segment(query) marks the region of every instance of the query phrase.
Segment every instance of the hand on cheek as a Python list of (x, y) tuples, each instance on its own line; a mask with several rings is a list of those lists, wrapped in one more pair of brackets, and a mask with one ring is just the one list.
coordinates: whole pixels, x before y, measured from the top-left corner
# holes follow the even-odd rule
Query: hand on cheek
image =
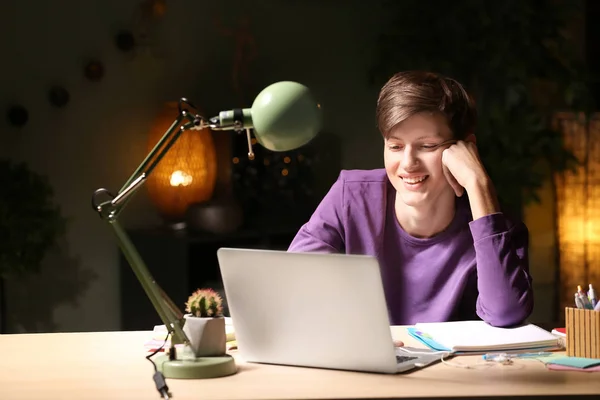
[(456, 179), (452, 174), (444, 162), (442, 165), (443, 171), (444, 174), (448, 182), (454, 191), (456, 195), (456, 196), (461, 197), (464, 193), (464, 187), (460, 185)]
[(462, 196), (464, 192), (480, 178), (487, 176), (479, 157), (477, 149), (474, 140), (460, 141), (449, 147), (442, 152), (442, 163), (444, 173), (449, 183), (458, 197)]

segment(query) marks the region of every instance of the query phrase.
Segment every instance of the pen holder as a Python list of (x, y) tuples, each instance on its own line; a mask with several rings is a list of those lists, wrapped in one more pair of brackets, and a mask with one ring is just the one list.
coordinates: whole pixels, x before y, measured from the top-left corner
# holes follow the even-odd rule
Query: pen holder
[(572, 357), (596, 358), (600, 359), (600, 312), (586, 309), (581, 309), (570, 307), (566, 307), (565, 311), (566, 333), (566, 355)]

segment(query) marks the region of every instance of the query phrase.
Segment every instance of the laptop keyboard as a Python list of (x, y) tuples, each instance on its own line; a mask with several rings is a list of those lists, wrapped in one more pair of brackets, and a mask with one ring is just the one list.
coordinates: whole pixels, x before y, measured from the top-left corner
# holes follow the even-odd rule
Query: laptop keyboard
[(402, 363), (412, 360), (416, 359), (419, 357), (411, 356), (402, 356), (396, 355), (397, 364)]

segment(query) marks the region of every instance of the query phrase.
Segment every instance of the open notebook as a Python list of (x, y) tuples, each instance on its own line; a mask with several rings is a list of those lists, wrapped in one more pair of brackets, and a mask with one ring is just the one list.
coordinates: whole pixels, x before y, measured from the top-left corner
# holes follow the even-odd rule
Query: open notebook
[(411, 335), (435, 350), (457, 352), (517, 351), (522, 350), (541, 350), (560, 349), (562, 346), (560, 338), (533, 324), (529, 324), (511, 328), (501, 328), (492, 326), (483, 321), (458, 321), (454, 322), (426, 323), (418, 323), (408, 331)]

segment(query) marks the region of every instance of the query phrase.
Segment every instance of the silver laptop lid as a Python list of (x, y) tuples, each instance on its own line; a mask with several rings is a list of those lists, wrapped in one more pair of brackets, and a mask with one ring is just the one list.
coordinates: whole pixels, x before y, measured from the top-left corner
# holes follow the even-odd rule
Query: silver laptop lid
[(224, 290), (233, 323), (240, 354), (245, 361), (288, 365), (393, 373), (397, 370), (395, 354), (378, 263), (374, 257), (355, 255), (307, 253), (293, 253), (282, 251), (221, 248), (217, 253), (224, 286)]

